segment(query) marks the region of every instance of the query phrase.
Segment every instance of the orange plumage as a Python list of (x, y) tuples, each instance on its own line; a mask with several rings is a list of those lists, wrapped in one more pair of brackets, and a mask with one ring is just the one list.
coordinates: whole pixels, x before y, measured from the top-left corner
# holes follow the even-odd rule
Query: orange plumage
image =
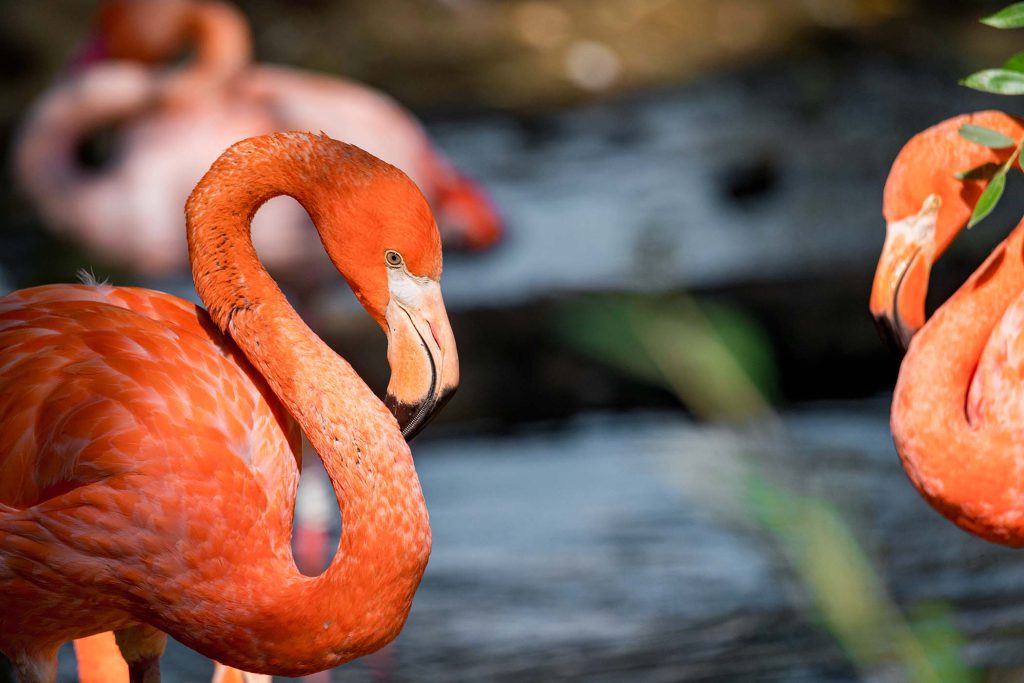
[(899, 156), (885, 188), (885, 214), (890, 226), (872, 294), (872, 309), (884, 327), (909, 345), (893, 398), (892, 427), (897, 450), (910, 479), (930, 503), (959, 526), (988, 540), (1017, 546), (1024, 545), (1024, 453), (1021, 436), (1024, 425), (1024, 255), (1024, 222), (1016, 228), (964, 285), (922, 327), (928, 270), (968, 220), (987, 181), (955, 179), (955, 174), (986, 162), (1005, 163), (1012, 150), (990, 150), (963, 139), (957, 132), (965, 122), (995, 129), (1018, 141), (1024, 134), (1020, 120), (994, 111), (949, 120), (914, 138)]

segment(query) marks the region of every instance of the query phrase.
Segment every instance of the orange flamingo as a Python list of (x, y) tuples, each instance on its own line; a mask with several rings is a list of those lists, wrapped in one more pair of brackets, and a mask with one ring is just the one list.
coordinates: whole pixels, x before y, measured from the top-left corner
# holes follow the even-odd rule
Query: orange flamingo
[[(22, 290), (0, 299), (0, 588), (7, 606), (0, 614), (0, 650), (12, 660), (23, 683), (54, 681), (56, 649), (66, 641), (113, 629), (133, 682), (157, 680), (166, 634), (229, 667), (275, 675), (302, 675), (331, 667), (381, 648), (400, 632), (429, 555), (430, 533), (425, 505), (405, 438), (412, 438), (458, 386), (458, 358), (439, 289), (441, 257), (439, 233), (423, 196), (402, 172), (357, 148), (322, 136), (286, 132), (242, 141), (223, 153), (196, 187), (186, 206), (189, 252), (197, 290), (210, 312), (156, 291), (100, 285), (54, 285)], [(302, 322), (258, 260), (249, 235), (251, 217), (263, 202), (285, 193), (307, 208), (331, 260), (386, 335), (392, 375), (384, 403)], [(296, 569), (288, 543), (300, 462), (299, 427), (320, 456), (337, 497), (345, 529), (335, 557), (321, 577), (307, 578)]]
[[(15, 145), (15, 172), (26, 193), (53, 228), (74, 236), (88, 248), (113, 262), (155, 276), (184, 269), (184, 236), (180, 208), (193, 186), (221, 151), (238, 139), (281, 130), (318, 130), (361, 147), (406, 171), (432, 203), (450, 242), (478, 249), (492, 245), (501, 234), (500, 218), (480, 186), (456, 170), (433, 145), (414, 116), (385, 95), (350, 81), (277, 67), (251, 65), (248, 26), (235, 8), (209, 0), (106, 0), (99, 15), (96, 45), (78, 68), (46, 92), (26, 118)], [(254, 240), (267, 265), (302, 287), (325, 274), (318, 244), (309, 239), (306, 214), (293, 203), (275, 202), (261, 211), (255, 222)], [(81, 163), (76, 152), (82, 142), (97, 130), (117, 124), (117, 147), (110, 162), (97, 170)], [(182, 68), (159, 69), (159, 65), (190, 45), (196, 45), (196, 59)]]
[(1024, 421), (1024, 253), (1024, 221), (988, 258), (969, 280), (924, 324), (924, 306), (930, 267), (966, 223), (987, 182), (957, 180), (954, 174), (982, 164), (1007, 162), (1013, 150), (990, 150), (962, 139), (957, 132), (965, 122), (992, 128), (1018, 141), (1024, 134), (1024, 121), (1001, 113), (985, 112), (949, 120), (913, 138), (898, 156), (885, 188), (886, 240), (871, 294), (871, 309), (882, 328), (895, 340), (909, 345), (893, 397), (892, 428), (899, 456), (912, 482), (931, 505), (962, 528), (989, 540), (1016, 546), (1024, 545), (1024, 505), (1020, 496), (1024, 458), (1020, 437)]

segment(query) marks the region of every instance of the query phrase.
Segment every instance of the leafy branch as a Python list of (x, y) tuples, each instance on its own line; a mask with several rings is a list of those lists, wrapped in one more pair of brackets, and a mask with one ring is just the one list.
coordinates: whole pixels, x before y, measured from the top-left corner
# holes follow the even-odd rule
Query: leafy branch
[[(1015, 55), (1009, 59), (999, 68), (992, 68), (979, 71), (964, 78), (960, 83), (973, 89), (990, 93), (1008, 95), (1024, 95), (1024, 52)], [(1000, 29), (1011, 29), (1024, 28), (1024, 2), (1018, 2), (982, 19), (981, 23)]]
[[(993, 150), (1014, 149), (1002, 164), (991, 162), (957, 173), (956, 178), (963, 181), (988, 181), (988, 185), (980, 196), (967, 226), (971, 228), (985, 218), (993, 211), (1004, 194), (1008, 172), (1020, 159), (1024, 140), (1016, 141), (997, 131), (976, 125), (966, 124), (960, 128), (959, 134), (965, 139)], [(1000, 68), (990, 68), (973, 73), (960, 81), (962, 85), (983, 92), (1006, 95), (1024, 95), (1024, 52), (1020, 52), (1005, 61)], [(1024, 2), (1017, 2), (981, 20), (983, 24), (1000, 29), (1011, 29), (1024, 28)]]
[(994, 14), (981, 20), (981, 23), (1000, 29), (1011, 29), (1024, 27), (1024, 2), (1019, 2), (1005, 8)]
[(1013, 151), (1002, 164), (990, 162), (956, 174), (957, 180), (990, 181), (978, 200), (967, 227), (971, 228), (988, 216), (995, 208), (1005, 191), (1007, 176), (1010, 170), (1020, 157), (1024, 143), (1024, 138), (1016, 142), (1007, 136), (995, 130), (972, 124), (964, 124), (959, 130), (960, 136), (976, 144), (996, 150), (1004, 150), (1012, 147)]

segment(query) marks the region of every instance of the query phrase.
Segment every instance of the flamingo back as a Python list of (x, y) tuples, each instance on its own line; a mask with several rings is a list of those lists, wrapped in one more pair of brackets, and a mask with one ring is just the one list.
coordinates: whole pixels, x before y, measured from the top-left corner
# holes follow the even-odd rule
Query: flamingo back
[(173, 296), (147, 290), (99, 285), (54, 285), (19, 291), (0, 299), (0, 417), (0, 466), (6, 474), (0, 484), (0, 502), (18, 508), (29, 507), (78, 487), (145, 468), (149, 464), (136, 459), (156, 440), (175, 447), (222, 448), (222, 457), (236, 457), (247, 464), (277, 508), (288, 510), (283, 519), (289, 527), (300, 458), (297, 428), (237, 349), (222, 337), (201, 309)]
[[(203, 559), (211, 555), (237, 566), (262, 553), (286, 553), (300, 463), (299, 429), (234, 345), (220, 334), (203, 310), (173, 296), (147, 290), (96, 285), (55, 285), (17, 291), (0, 299), (0, 468), (0, 591), (12, 609), (0, 615), (0, 651), (31, 649), (130, 625), (141, 605), (174, 605), (187, 584), (216, 593), (224, 567)], [(235, 535), (235, 541), (225, 549), (213, 539)]]

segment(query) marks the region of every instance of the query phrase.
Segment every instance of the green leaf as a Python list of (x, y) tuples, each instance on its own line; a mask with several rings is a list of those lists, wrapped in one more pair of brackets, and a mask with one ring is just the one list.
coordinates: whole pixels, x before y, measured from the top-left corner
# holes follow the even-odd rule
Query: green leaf
[(965, 124), (960, 127), (959, 132), (960, 136), (967, 140), (983, 146), (995, 149), (1003, 149), (1016, 146), (1016, 142), (1007, 136), (995, 130), (972, 124)]
[(954, 175), (959, 180), (975, 181), (978, 180), (990, 180), (998, 173), (1002, 165), (994, 162), (990, 162), (964, 171), (959, 172)]
[(994, 177), (979, 199), (977, 204), (968, 224), (968, 228), (971, 228), (988, 216), (994, 209), (998, 203), (1005, 189), (1007, 171), (1001, 171)]
[(1024, 27), (1024, 2), (1019, 2), (1005, 8), (994, 14), (985, 18), (981, 19), (981, 23), (997, 28), (1004, 29), (1011, 29)]
[(1003, 69), (988, 69), (972, 74), (959, 82), (960, 84), (976, 90), (997, 94), (1012, 95), (1024, 94), (1024, 73)]
[(1024, 73), (1024, 52), (1020, 52), (1009, 59), (1002, 65), (1002, 69), (1010, 71)]

